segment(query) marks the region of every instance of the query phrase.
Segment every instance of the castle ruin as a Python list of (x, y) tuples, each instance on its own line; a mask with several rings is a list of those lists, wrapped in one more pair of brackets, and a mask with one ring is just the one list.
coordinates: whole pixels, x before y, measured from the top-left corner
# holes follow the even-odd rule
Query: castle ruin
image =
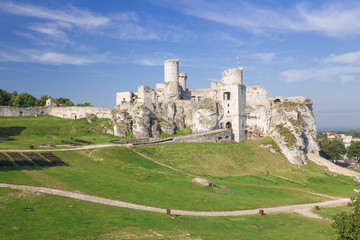
[(246, 87), (243, 83), (243, 68), (231, 69), (223, 72), (221, 80), (218, 83), (213, 81), (208, 89), (198, 89), (196, 90), (188, 89), (186, 85), (187, 81), (187, 73), (179, 72), (179, 60), (175, 59), (171, 59), (164, 62), (164, 83), (158, 83), (154, 89), (144, 85), (138, 87), (138, 92), (120, 92), (116, 94), (116, 105), (121, 108), (122, 105), (135, 104), (142, 104), (151, 111), (155, 112), (156, 108), (167, 102), (173, 102), (178, 106), (185, 108), (194, 105), (204, 99), (212, 99), (222, 106), (223, 115), (219, 125), (220, 128), (228, 129), (232, 129), (233, 136), (233, 140), (240, 142), (246, 140)]

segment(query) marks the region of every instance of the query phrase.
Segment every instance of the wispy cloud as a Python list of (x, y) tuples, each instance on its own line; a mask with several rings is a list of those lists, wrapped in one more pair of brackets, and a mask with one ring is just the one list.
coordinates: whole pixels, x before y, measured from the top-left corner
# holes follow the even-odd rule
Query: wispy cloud
[(191, 0), (171, 1), (162, 0), (168, 5), (176, 8), (186, 14), (217, 22), (232, 26), (243, 28), (255, 33), (262, 33), (265, 31), (288, 31), (301, 32), (310, 31), (319, 32), (332, 37), (343, 37), (347, 35), (360, 35), (360, 3), (355, 2), (351, 4), (345, 3), (327, 3), (321, 6), (302, 4), (298, 4), (288, 8), (271, 8), (267, 6), (256, 5), (249, 1), (222, 1), (220, 5), (218, 1), (206, 0), (193, 1)]
[(262, 53), (257, 53), (252, 56), (253, 57), (259, 59), (260, 59), (266, 62), (270, 62), (275, 59), (276, 55), (275, 53), (271, 52), (266, 52)]
[(134, 60), (132, 60), (133, 63), (148, 66), (163, 66), (164, 61), (167, 59), (175, 58), (175, 55), (171, 53), (163, 53), (157, 52), (150, 56), (133, 55)]
[(356, 80), (356, 77), (360, 77), (356, 74), (360, 74), (360, 51), (353, 51), (355, 52), (350, 52), (338, 54), (331, 54), (324, 58), (317, 58), (313, 61), (318, 65), (311, 68), (305, 69), (294, 69), (281, 72), (281, 77), (283, 81), (290, 82), (294, 82), (310, 80), (327, 81), (337, 80), (343, 84)]
[(356, 51), (358, 52), (350, 52), (337, 55), (333, 54), (332, 54), (329, 56), (324, 60), (325, 62), (336, 63), (343, 63), (356, 64), (360, 64), (360, 51)]
[(71, 6), (64, 10), (55, 10), (30, 4), (24, 4), (9, 2), (0, 2), (0, 8), (9, 13), (17, 15), (57, 21), (74, 24), (88, 28), (96, 28), (107, 24), (111, 21), (107, 17), (97, 16), (89, 11)]
[(305, 69), (299, 69), (289, 70), (281, 72), (281, 79), (286, 82), (295, 82), (311, 80), (322, 81), (326, 81), (339, 80), (343, 83), (354, 79), (354, 74), (360, 74), (360, 68), (356, 66), (327, 66), (325, 67), (321, 67)]
[(48, 23), (42, 24), (44, 23), (33, 23), (28, 26), (28, 29), (38, 33), (43, 34), (51, 38), (56, 41), (64, 42), (68, 43), (71, 42), (68, 37), (67, 33), (62, 29), (60, 28), (64, 28), (66, 29), (64, 30), (71, 29), (71, 25), (66, 24), (62, 23), (59, 24), (55, 23)]
[(106, 56), (76, 56), (55, 52), (41, 52), (37, 50), (16, 50), (11, 52), (0, 51), (0, 61), (22, 62), (27, 63), (38, 63), (56, 65), (61, 65), (65, 64), (72, 65), (83, 65), (93, 63), (97, 63), (106, 61)]

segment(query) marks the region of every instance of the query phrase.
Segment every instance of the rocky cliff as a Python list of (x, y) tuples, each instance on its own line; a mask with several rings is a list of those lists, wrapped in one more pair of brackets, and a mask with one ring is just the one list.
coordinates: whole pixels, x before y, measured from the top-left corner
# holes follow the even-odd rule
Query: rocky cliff
[(273, 138), (280, 148), (283, 153), (292, 164), (299, 165), (303, 165), (308, 163), (306, 156), (307, 153), (313, 153), (317, 154), (319, 151), (319, 147), (316, 141), (316, 124), (312, 109), (312, 101), (304, 97), (298, 97), (286, 98), (280, 97), (272, 98), (267, 96), (266, 89), (258, 87), (247, 87), (247, 103), (246, 107), (247, 121), (247, 139), (255, 139), (269, 136)]
[(223, 111), (221, 106), (213, 100), (207, 98), (198, 102), (194, 101), (170, 101), (158, 104), (151, 110), (140, 103), (134, 104), (125, 103), (118, 106), (112, 110), (112, 117), (113, 129), (112, 133), (117, 136), (123, 137), (132, 132), (136, 138), (155, 137), (159, 137), (161, 131), (169, 135), (175, 134), (176, 130), (181, 130), (190, 125), (194, 133), (208, 131), (220, 128)]

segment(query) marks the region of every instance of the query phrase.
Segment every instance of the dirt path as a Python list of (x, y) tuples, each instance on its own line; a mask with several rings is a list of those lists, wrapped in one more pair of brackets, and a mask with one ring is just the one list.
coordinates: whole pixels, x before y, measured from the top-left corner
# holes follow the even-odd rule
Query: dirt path
[(187, 173), (177, 169), (170, 166), (157, 161), (154, 159), (136, 150), (132, 148), (129, 148), (131, 147), (127, 145), (124, 147), (126, 147), (132, 151), (136, 154), (155, 163), (159, 165), (163, 166), (172, 170), (183, 174), (189, 176), (194, 177), (194, 175)]
[[(117, 200), (113, 200), (105, 198), (83, 194), (42, 187), (38, 187), (0, 183), (0, 188), (8, 188), (26, 191), (38, 192), (50, 194), (72, 198), (91, 202), (114, 206), (147, 211), (153, 212), (166, 213), (167, 209), (165, 209), (147, 206), (135, 204)], [(316, 205), (320, 207), (329, 206), (333, 206), (345, 204), (351, 200), (348, 198), (344, 198), (340, 199), (315, 203), (294, 205), (277, 207), (267, 208), (261, 208), (266, 213), (272, 213), (287, 212), (305, 210), (309, 209), (313, 209)], [(201, 216), (234, 216), (247, 215), (258, 214), (260, 209), (253, 209), (249, 210), (227, 211), (191, 211), (175, 210), (171, 210), (171, 214), (178, 215)]]
[(22, 150), (12, 150), (0, 149), (0, 152), (44, 152), (49, 151), (53, 152), (60, 151), (75, 151), (82, 150), (99, 148), (110, 147), (117, 147), (122, 146), (120, 147), (127, 146), (133, 146), (128, 144), (129, 145), (107, 144), (100, 144), (96, 145), (90, 145), (78, 147), (61, 148), (54, 148), (48, 149), (50, 148), (40, 149)]

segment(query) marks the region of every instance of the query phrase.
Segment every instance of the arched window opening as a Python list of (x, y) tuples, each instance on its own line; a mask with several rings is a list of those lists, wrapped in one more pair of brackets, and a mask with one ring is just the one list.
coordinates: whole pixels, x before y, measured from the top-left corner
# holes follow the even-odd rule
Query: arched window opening
[(230, 100), (230, 92), (224, 92), (223, 95), (223, 100)]
[(274, 103), (281, 103), (281, 100), (277, 98), (277, 99), (274, 100)]
[(226, 126), (225, 124), (226, 129), (231, 129), (232, 127), (232, 126), (231, 122), (226, 122)]

